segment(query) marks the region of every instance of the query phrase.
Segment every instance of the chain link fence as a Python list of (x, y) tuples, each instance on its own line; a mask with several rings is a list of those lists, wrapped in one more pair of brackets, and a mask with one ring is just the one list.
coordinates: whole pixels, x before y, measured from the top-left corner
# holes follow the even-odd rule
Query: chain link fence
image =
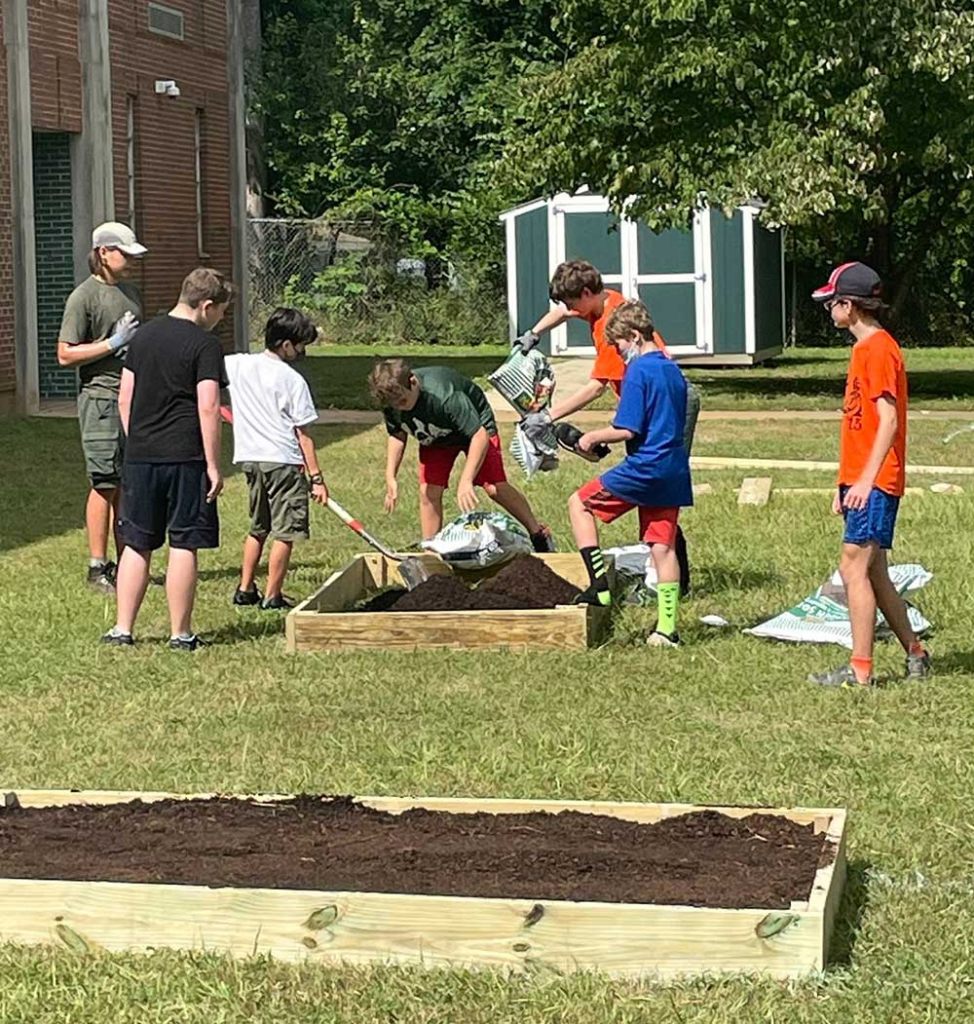
[(316, 276), (347, 254), (354, 253), (365, 254), (374, 247), (370, 237), (371, 224), (350, 222), (330, 223), (322, 220), (298, 219), (252, 218), (248, 222), (249, 327), (251, 339), (261, 337), (266, 316), (276, 307), (284, 303), (288, 293), (306, 292), (311, 288)]

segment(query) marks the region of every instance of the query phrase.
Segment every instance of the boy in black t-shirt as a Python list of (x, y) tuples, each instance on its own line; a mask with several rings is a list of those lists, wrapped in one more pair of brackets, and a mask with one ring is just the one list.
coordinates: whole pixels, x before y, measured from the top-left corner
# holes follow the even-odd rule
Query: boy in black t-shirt
[(152, 551), (164, 545), (168, 531), (170, 549), (166, 585), (171, 624), (170, 648), (193, 651), (202, 643), (190, 629), (197, 582), (197, 550), (219, 546), (219, 526), (215, 501), (224, 484), (218, 467), (220, 427), (220, 388), (226, 386), (222, 348), (211, 332), (224, 316), (233, 288), (218, 271), (198, 267), (185, 278), (177, 305), (165, 316), (159, 317), (137, 330), (120, 380), (119, 411), (127, 439), (123, 471), (119, 534), (126, 546), (117, 571), (117, 623), (101, 640), (120, 647), (133, 644), (132, 630), (148, 584)]

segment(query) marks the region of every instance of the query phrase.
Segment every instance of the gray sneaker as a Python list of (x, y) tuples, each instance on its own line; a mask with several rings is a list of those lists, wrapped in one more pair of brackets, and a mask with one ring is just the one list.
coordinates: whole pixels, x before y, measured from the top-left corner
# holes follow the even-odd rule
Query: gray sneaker
[(824, 687), (855, 690), (876, 687), (877, 682), (874, 676), (870, 676), (864, 684), (859, 682), (851, 665), (847, 664), (823, 673), (812, 673), (807, 676), (808, 681)]
[(929, 653), (925, 650), (920, 654), (907, 654), (905, 662), (905, 678), (908, 680), (917, 681), (922, 680), (928, 677), (932, 674), (932, 667)]
[(116, 591), (116, 567), (114, 562), (108, 562), (103, 565), (89, 567), (86, 581), (88, 586), (96, 592), (107, 595), (114, 595)]

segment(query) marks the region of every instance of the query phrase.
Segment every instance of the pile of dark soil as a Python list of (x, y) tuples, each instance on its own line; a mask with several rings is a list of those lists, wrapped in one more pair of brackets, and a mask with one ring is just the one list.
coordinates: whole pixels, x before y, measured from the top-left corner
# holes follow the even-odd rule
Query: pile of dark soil
[(492, 577), (472, 588), (455, 576), (433, 576), (412, 591), (396, 590), (384, 591), (360, 607), (360, 611), (436, 611), (545, 609), (572, 603), (580, 590), (561, 577), (540, 560), (527, 555), (515, 558)]
[(792, 900), (808, 900), (816, 870), (831, 852), (811, 827), (757, 812), (739, 821), (708, 810), (646, 826), (578, 812), (514, 814), (458, 814), (421, 810), (394, 815), (357, 804), (350, 798), (304, 797), (263, 803), (225, 798), (108, 805), (0, 809), (0, 877), (189, 884), (202, 885), (650, 903), (733, 908), (788, 908)]

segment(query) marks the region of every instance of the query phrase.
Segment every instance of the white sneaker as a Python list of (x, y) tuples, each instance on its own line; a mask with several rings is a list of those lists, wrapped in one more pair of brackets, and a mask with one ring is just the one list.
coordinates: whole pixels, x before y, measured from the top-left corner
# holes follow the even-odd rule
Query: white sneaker
[(670, 648), (675, 649), (681, 647), (681, 642), (678, 634), (674, 632), (671, 636), (655, 630), (646, 638), (646, 645), (651, 647)]

